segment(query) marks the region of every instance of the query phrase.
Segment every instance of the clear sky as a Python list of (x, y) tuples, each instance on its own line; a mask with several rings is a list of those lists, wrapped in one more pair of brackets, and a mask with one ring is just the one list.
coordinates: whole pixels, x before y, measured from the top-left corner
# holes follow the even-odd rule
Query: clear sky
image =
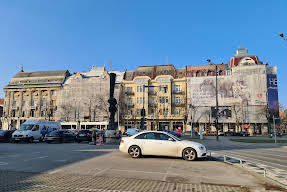
[[(214, 63), (227, 63), (230, 58), (240, 46), (247, 48), (250, 54), (258, 55), (260, 60), (278, 66), (279, 101), (287, 107), (287, 64), (287, 42), (278, 36), (280, 32), (287, 34), (287, 0), (281, 0), (235, 0), (146, 0), (0, 0), (0, 87), (7, 85), (12, 76), (16, 74), (23, 64), (25, 71), (58, 70), (68, 69), (71, 73), (90, 69), (92, 65), (101, 66), (106, 62), (107, 66), (111, 57), (113, 61), (113, 69), (122, 71), (126, 70), (132, 70), (141, 65), (148, 65), (165, 64), (165, 55), (169, 54), (169, 63), (179, 67), (206, 64), (206, 59), (210, 58)], [(2, 89), (0, 97), (4, 96)]]

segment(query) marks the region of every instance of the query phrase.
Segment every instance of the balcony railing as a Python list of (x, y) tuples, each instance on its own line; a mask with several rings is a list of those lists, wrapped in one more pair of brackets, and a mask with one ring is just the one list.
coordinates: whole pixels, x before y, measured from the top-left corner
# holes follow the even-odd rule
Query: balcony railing
[(185, 102), (180, 102), (182, 103), (176, 102), (173, 103), (173, 104), (178, 107), (185, 107), (186, 106)]
[(153, 107), (157, 107), (159, 105), (156, 103), (149, 103), (148, 106)]
[(128, 95), (134, 95), (134, 92), (132, 91), (126, 91), (125, 94)]
[(185, 92), (181, 90), (173, 90), (173, 94), (185, 94)]

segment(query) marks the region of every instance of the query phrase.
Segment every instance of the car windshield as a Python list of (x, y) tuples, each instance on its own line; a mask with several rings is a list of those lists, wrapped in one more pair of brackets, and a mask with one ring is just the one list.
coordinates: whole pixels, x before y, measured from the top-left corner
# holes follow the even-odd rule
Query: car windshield
[(34, 126), (35, 125), (29, 124), (22, 124), (19, 129), (20, 130), (31, 130)]

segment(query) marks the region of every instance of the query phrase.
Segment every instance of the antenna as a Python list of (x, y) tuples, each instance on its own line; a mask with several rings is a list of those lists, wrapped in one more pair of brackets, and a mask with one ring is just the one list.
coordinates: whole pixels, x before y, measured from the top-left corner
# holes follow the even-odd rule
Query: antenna
[(21, 66), (21, 70), (19, 71), (24, 72), (23, 67), (23, 63)]

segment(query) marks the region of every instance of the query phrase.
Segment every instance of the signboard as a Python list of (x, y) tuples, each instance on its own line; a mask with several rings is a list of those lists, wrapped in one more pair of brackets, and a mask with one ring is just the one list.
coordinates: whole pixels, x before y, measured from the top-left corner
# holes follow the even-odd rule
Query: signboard
[(267, 80), (268, 98), (268, 103), (269, 109), (273, 110), (275, 112), (274, 114), (277, 118), (279, 115), (279, 109), (278, 94), (277, 77), (277, 75), (275, 74), (267, 74)]
[[(247, 105), (264, 105), (266, 102), (266, 81), (265, 66), (255, 66), (250, 68), (246, 67), (241, 67), (236, 69), (236, 72), (229, 76), (218, 76), (217, 90), (218, 92), (218, 101), (220, 106)], [(190, 95), (192, 105), (197, 106), (215, 106), (216, 90), (216, 83), (215, 76), (204, 76), (202, 77), (189, 77), (188, 82), (188, 92)]]

